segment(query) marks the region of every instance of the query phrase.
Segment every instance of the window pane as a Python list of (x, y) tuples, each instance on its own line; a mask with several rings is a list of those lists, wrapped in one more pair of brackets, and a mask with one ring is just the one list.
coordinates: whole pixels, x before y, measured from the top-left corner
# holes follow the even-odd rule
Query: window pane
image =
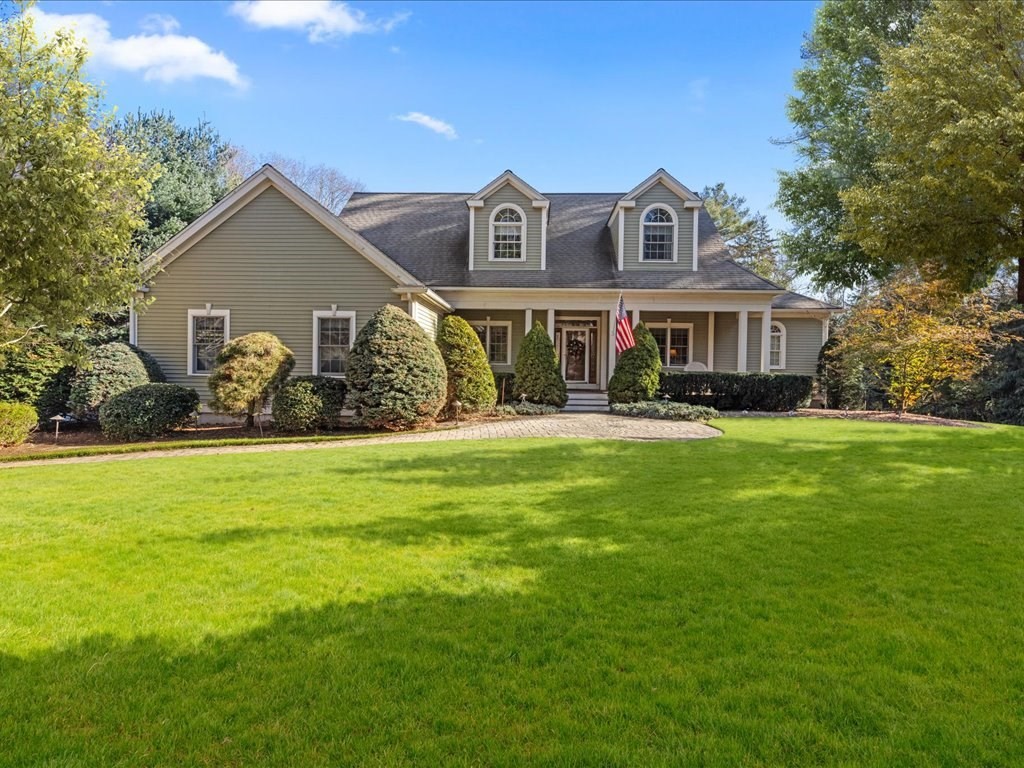
[(522, 224), (497, 224), (494, 229), (494, 259), (522, 259)]
[(778, 327), (773, 325), (770, 338), (769, 359), (769, 363), (770, 367), (781, 367), (782, 337), (781, 331)]
[(216, 357), (224, 343), (225, 318), (221, 316), (195, 316), (193, 320), (193, 370), (198, 373), (212, 371)]
[(487, 351), (487, 326), (483, 324), (477, 324), (472, 326), (474, 331), (477, 335), (483, 348)]
[(505, 326), (491, 326), (489, 330), (490, 334), (488, 349), (488, 360), (492, 363), (504, 364), (508, 358), (508, 328)]
[(644, 224), (644, 260), (659, 261), (672, 261), (672, 246), (674, 225), (656, 224)]
[(351, 322), (349, 318), (332, 318), (319, 318), (318, 337), (318, 347), (319, 373), (337, 375), (345, 373), (351, 338)]
[(652, 327), (649, 329), (655, 340), (658, 346), (660, 358), (663, 364), (667, 364), (667, 329), (663, 327), (662, 328)]
[(685, 366), (688, 362), (689, 333), (688, 329), (680, 328), (673, 328), (671, 331), (671, 343), (669, 349), (669, 365), (676, 366)]

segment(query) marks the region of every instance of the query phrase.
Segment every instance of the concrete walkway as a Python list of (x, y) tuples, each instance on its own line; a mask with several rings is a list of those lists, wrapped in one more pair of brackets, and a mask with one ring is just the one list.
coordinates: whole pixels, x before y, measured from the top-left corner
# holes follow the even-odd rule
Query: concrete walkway
[(630, 441), (687, 440), (715, 437), (721, 434), (717, 429), (695, 422), (681, 422), (624, 417), (603, 413), (562, 413), (550, 416), (539, 416), (463, 424), (459, 428), (409, 434), (397, 434), (359, 439), (309, 443), (258, 444), (254, 445), (147, 451), (128, 454), (87, 456), (0, 463), (0, 470), (29, 466), (107, 462), (183, 456), (277, 452), (350, 448), (369, 445), (491, 439), (538, 438), (569, 438), (626, 440)]

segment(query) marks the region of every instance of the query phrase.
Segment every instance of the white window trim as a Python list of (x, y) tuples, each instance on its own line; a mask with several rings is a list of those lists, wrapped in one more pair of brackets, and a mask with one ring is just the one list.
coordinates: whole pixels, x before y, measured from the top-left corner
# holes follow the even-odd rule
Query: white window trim
[[(678, 238), (679, 226), (678, 215), (671, 206), (663, 203), (653, 203), (641, 212), (639, 223), (639, 237), (638, 259), (639, 263), (665, 264), (678, 262)], [(661, 209), (668, 212), (672, 220), (672, 257), (671, 261), (644, 258), (644, 229), (646, 215), (655, 209)]]
[(346, 374), (321, 373), (319, 369), (319, 320), (325, 318), (347, 318), (350, 322), (350, 330), (349, 349), (351, 349), (354, 342), (356, 327), (356, 313), (352, 311), (333, 310), (314, 311), (312, 325), (312, 375), (345, 379)]
[[(785, 324), (777, 320), (770, 321), (768, 361), (770, 370), (780, 370), (785, 369), (786, 365), (787, 331)], [(779, 365), (771, 365), (771, 341), (773, 334), (774, 325), (780, 327), (780, 346)]]
[[(527, 217), (523, 209), (514, 203), (499, 203), (491, 213), (489, 219), (488, 261), (502, 263), (517, 263), (526, 261), (527, 251)], [(496, 223), (495, 219), (498, 213), (506, 209), (512, 209), (520, 215), (522, 221), (521, 228), (521, 257), (517, 259), (501, 258), (496, 258), (494, 252), (494, 243)]]
[(187, 367), (188, 375), (205, 377), (209, 376), (211, 372), (197, 372), (194, 367), (194, 317), (224, 317), (224, 341), (225, 345), (230, 339), (230, 309), (212, 309), (211, 305), (207, 305), (205, 309), (189, 309), (187, 313), (188, 317), (187, 346)]
[[(664, 322), (655, 322), (645, 323), (647, 328), (663, 328), (667, 330), (667, 342), (666, 346), (665, 357), (662, 361), (662, 366), (666, 368), (682, 368), (693, 361), (694, 333), (694, 323), (674, 322), (668, 319)], [(668, 361), (671, 345), (672, 331), (678, 329), (686, 329), (688, 334), (687, 355), (687, 360), (681, 364), (670, 365)]]
[[(487, 328), (485, 339), (483, 343), (484, 347), (485, 355), (488, 359), (489, 365), (511, 365), (512, 339), (512, 321), (503, 321), (491, 320), (488, 318), (482, 321), (472, 320), (468, 321), (471, 326), (483, 326)], [(489, 356), (489, 344), (490, 328), (496, 326), (506, 327), (507, 332), (506, 358), (504, 362), (496, 361), (490, 361)]]

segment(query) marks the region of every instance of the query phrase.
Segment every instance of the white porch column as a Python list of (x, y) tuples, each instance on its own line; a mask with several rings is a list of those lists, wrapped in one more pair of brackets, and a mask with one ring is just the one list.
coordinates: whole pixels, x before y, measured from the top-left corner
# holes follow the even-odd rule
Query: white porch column
[(553, 343), (555, 336), (555, 309), (547, 309), (547, 332)]
[(770, 368), (770, 344), (771, 310), (769, 307), (762, 315), (761, 342), (761, 372), (769, 372)]
[(737, 355), (737, 372), (747, 372), (747, 357), (748, 317), (748, 310), (743, 310), (738, 312), (738, 332)]
[(533, 310), (529, 308), (525, 310), (525, 327), (524, 336), (529, 333), (533, 326)]
[(616, 310), (608, 310), (608, 352), (607, 377), (606, 386), (613, 374), (616, 366), (615, 347), (616, 325)]
[(708, 314), (708, 326), (707, 355), (706, 364), (709, 371), (714, 371), (714, 348), (715, 326), (715, 312), (711, 311)]

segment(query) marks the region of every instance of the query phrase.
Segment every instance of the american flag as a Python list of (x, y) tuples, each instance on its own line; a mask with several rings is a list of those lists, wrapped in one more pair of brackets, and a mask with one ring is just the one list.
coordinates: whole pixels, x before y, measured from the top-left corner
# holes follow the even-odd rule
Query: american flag
[(616, 334), (615, 339), (616, 353), (620, 354), (627, 349), (635, 346), (635, 342), (629, 318), (626, 311), (622, 294), (620, 294), (618, 302), (616, 317)]

